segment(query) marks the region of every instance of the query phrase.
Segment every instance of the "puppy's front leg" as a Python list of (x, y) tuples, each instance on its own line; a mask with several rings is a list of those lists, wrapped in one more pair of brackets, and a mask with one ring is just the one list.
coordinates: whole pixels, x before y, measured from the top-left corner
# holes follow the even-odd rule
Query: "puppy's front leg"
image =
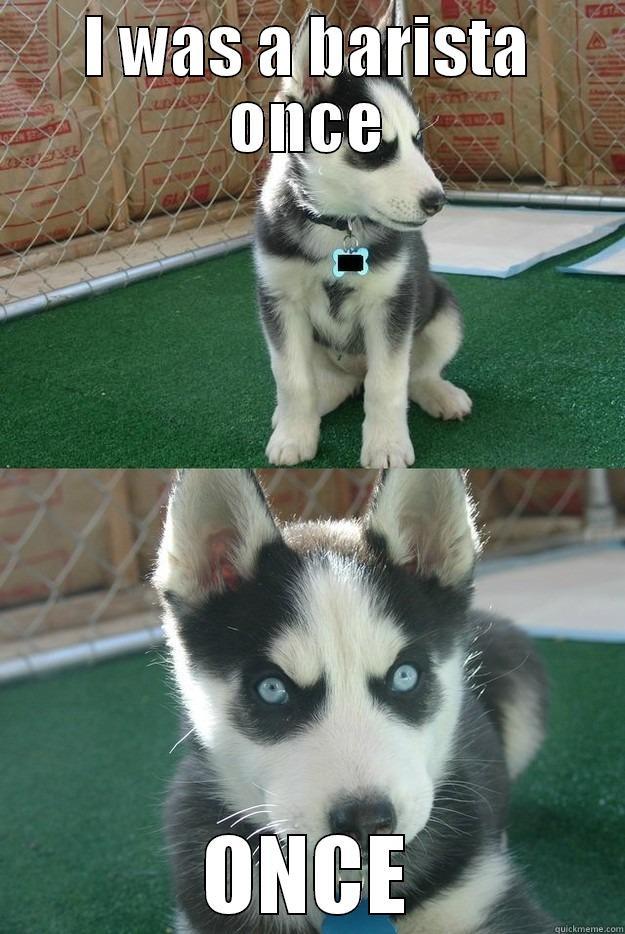
[(364, 327), (367, 361), (367, 371), (364, 387), (364, 402), (365, 416), (361, 457), (362, 466), (374, 468), (411, 465), (414, 461), (414, 454), (407, 423), (408, 388), (411, 342), (411, 336), (407, 330), (401, 335), (390, 335), (387, 323), (387, 316), (383, 313), (374, 314), (368, 317)]
[(272, 308), (274, 327), (265, 327), (277, 393), (277, 403), (273, 419), (273, 432), (266, 449), (266, 456), (271, 464), (288, 466), (312, 459), (315, 455), (318, 444), (320, 420), (313, 366), (313, 354), (314, 346), (311, 322), (306, 313), (287, 302), (282, 301)]

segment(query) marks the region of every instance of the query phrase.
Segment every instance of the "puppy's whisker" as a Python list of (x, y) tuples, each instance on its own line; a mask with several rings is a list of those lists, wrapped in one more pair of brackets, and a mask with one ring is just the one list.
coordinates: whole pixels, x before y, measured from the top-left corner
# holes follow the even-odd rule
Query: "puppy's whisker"
[(252, 805), (229, 814), (224, 817), (219, 819), (215, 824), (219, 825), (225, 822), (238, 815), (251, 812), (260, 809), (265, 810), (275, 805), (263, 804), (255, 804), (257, 805)]
[(270, 810), (263, 807), (256, 811), (245, 814), (240, 817), (230, 825), (231, 829), (240, 823), (252, 818), (258, 817), (265, 814), (270, 815)]
[(177, 747), (181, 745), (189, 736), (191, 736), (194, 731), (194, 728), (191, 728), (188, 732), (175, 743), (169, 751), (169, 756), (173, 753)]
[(253, 830), (246, 838), (246, 840), (250, 840), (255, 835), (263, 833), (264, 831), (271, 830), (276, 827), (277, 824), (284, 823), (288, 823), (287, 819), (282, 819), (278, 820), (272, 821), (263, 827)]
[(421, 126), (420, 127), (420, 132), (423, 132), (428, 129), (434, 126), (438, 123), (439, 117), (438, 113), (430, 122)]

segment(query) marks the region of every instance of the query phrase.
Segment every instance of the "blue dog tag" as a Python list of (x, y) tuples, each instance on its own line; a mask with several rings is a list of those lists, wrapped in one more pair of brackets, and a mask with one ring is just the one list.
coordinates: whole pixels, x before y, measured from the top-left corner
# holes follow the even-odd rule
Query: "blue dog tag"
[(362, 901), (354, 911), (346, 915), (334, 916), (326, 916), (322, 925), (322, 934), (395, 934), (396, 930), (395, 926), (387, 915), (368, 915), (368, 901)]
[(333, 261), (333, 275), (337, 278), (341, 278), (347, 273), (356, 273), (362, 276), (367, 274), (369, 270), (368, 263), (368, 258), (369, 252), (367, 248), (361, 247), (352, 247), (344, 249), (338, 249), (334, 250), (332, 255)]

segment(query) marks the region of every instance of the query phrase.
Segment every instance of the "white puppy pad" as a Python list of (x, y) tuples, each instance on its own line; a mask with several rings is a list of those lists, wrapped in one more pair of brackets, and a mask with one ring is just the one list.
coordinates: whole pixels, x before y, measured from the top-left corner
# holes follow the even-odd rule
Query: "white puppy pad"
[(546, 259), (593, 242), (613, 232), (625, 222), (625, 212), (557, 210), (520, 207), (488, 207), (450, 204), (439, 214), (427, 222), (422, 232), (430, 254), (432, 268), (438, 272), (508, 278)]
[(559, 267), (560, 271), (567, 273), (573, 273), (603, 275), (614, 275), (625, 276), (625, 237), (607, 247), (603, 250), (589, 258), (567, 267)]

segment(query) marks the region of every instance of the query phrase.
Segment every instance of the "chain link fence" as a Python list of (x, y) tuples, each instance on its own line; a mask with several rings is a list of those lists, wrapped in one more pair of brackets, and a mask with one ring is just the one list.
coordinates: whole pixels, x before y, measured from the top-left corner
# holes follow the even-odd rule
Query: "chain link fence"
[[(258, 34), (265, 25), (280, 24), (293, 31), (309, 5), (299, 0), (0, 0), (0, 304), (6, 318), (147, 276), (246, 242), (257, 189), (266, 165), (266, 154), (247, 156), (233, 151), (229, 136), (230, 109), (240, 100), (267, 102), (276, 92), (276, 82), (261, 77), (256, 65)], [(471, 18), (487, 18), (490, 26), (519, 25), (526, 31), (528, 54), (528, 77), (474, 77), (416, 79), (413, 92), (429, 123), (427, 149), (452, 198), (625, 207), (621, 189), (625, 176), (625, 3), (571, 0), (407, 0), (407, 15), (428, 14), (433, 26), (456, 24), (466, 28)], [(243, 40), (244, 70), (237, 78), (179, 78), (167, 71), (163, 77), (123, 77), (116, 27), (196, 25), (205, 32), (219, 24), (238, 26)], [(316, 0), (315, 7), (344, 29), (377, 21), (386, 0)], [(85, 18), (87, 14), (102, 16), (104, 38), (103, 77), (84, 78)]]
[[(153, 470), (32, 470), (0, 470), (0, 681), (78, 661), (100, 658), (159, 642), (159, 621), (154, 596), (147, 582), (154, 561), (171, 473)], [(625, 470), (602, 471), (568, 470), (474, 470), (468, 475), (478, 506), (487, 555), (494, 558), (585, 541), (625, 537)], [(285, 519), (351, 516), (363, 513), (376, 473), (368, 470), (266, 470), (259, 471), (278, 517)]]

